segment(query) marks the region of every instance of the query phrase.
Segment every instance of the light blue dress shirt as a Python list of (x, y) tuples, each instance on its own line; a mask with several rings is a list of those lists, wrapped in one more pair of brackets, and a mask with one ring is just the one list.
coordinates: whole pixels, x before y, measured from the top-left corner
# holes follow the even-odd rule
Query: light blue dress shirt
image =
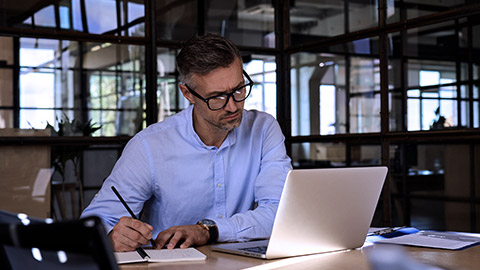
[(192, 119), (193, 105), (183, 111), (141, 131), (129, 141), (111, 173), (96, 196), (82, 214), (82, 217), (96, 215), (102, 219), (109, 232), (117, 222), (121, 216), (130, 216), (111, 189), (113, 184), (137, 216), (144, 209), (142, 219), (154, 227), (154, 239), (158, 233), (172, 226), (195, 224), (198, 220), (206, 218), (216, 221), (219, 231), (219, 242), (242, 241), (269, 237), (287, 173), (291, 168), (291, 161), (286, 153), (283, 134), (276, 120), (268, 113), (244, 110), (241, 125), (229, 133), (220, 148), (205, 145), (194, 131)]

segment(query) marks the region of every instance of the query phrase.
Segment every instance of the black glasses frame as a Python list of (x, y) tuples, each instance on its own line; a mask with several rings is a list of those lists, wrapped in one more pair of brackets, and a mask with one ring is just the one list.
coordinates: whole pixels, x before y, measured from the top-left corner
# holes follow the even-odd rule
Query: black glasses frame
[[(251, 89), (254, 83), (253, 82), (248, 74), (243, 70), (243, 74), (248, 80), (250, 82), (240, 87), (235, 88), (234, 90), (229, 93), (220, 94), (212, 97), (206, 98), (203, 97), (191, 88), (186, 84), (184, 84), (187, 89), (195, 96), (206, 103), (208, 108), (213, 111), (221, 110), (222, 109), (228, 104), (230, 97), (236, 102), (241, 102), (243, 101), (250, 95)], [(222, 107), (214, 109), (211, 108), (209, 102), (212, 99), (217, 98), (221, 96), (225, 96), (226, 95), (227, 97), (225, 103)], [(244, 88), (249, 87), (248, 90), (248, 94), (243, 99), (239, 100), (238, 100), (233, 96), (235, 92), (239, 89)]]

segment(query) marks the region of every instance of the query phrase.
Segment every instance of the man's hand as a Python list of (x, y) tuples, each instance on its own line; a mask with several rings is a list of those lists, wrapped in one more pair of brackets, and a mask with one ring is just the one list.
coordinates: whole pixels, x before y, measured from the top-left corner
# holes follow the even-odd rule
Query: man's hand
[(167, 243), (167, 248), (171, 249), (175, 248), (179, 243), (181, 248), (187, 248), (193, 245), (204, 245), (208, 242), (209, 236), (209, 232), (199, 225), (185, 225), (183, 226), (175, 226), (163, 231), (159, 233), (155, 241), (158, 247), (159, 248), (163, 248)]
[(110, 235), (111, 240), (113, 245), (114, 251), (132, 251), (141, 246), (148, 243), (152, 236), (153, 227), (148, 224), (130, 217), (122, 217), (119, 221), (114, 227)]

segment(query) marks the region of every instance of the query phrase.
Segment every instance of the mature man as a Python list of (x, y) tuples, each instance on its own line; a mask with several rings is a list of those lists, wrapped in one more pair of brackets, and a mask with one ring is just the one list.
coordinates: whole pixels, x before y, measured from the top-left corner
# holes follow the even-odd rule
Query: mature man
[[(287, 173), (291, 168), (290, 159), (286, 154), (283, 135), (276, 120), (271, 116), (263, 112), (243, 110), (244, 101), (250, 93), (253, 83), (242, 67), (242, 61), (239, 51), (228, 39), (212, 34), (191, 38), (176, 58), (182, 84), (178, 85), (184, 96), (192, 105), (183, 111), (141, 131), (129, 141), (114, 168), (97, 195), (81, 216), (97, 215), (103, 219), (116, 251), (129, 251), (147, 243), (155, 235), (158, 248), (179, 246), (183, 248), (216, 242), (239, 241), (269, 237)], [(113, 192), (110, 187), (114, 185), (130, 207), (138, 215), (143, 210), (143, 221), (132, 219)]]

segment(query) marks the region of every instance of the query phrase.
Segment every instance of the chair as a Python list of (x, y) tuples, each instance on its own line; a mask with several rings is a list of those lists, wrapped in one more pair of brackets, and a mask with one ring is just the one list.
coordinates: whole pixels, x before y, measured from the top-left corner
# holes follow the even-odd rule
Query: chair
[(26, 215), (0, 211), (0, 269), (114, 269), (118, 268), (109, 239), (99, 218), (95, 217), (90, 217), (83, 219), (61, 222), (52, 222), (52, 220), (29, 219)]

